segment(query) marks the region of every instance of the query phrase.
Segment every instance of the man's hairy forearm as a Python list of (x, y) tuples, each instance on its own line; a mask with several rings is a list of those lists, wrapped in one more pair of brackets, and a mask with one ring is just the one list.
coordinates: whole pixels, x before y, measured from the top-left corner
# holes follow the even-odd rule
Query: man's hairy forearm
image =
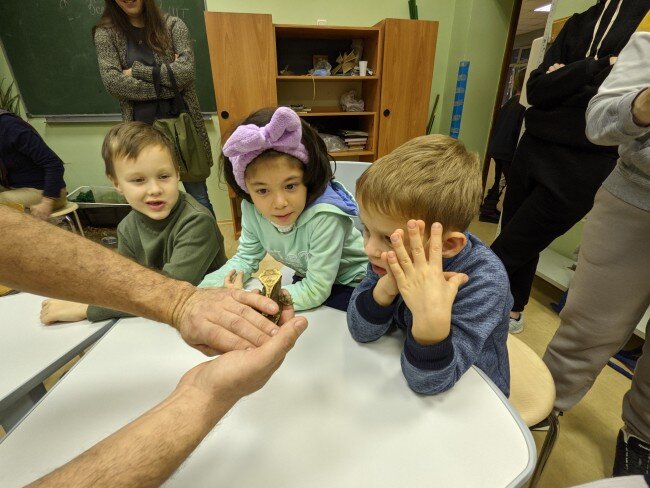
[[(56, 298), (81, 302), (113, 308), (170, 324), (175, 323), (181, 306), (194, 291), (194, 287), (188, 283), (174, 280), (141, 266), (114, 252), (80, 237), (10, 209), (0, 206), (0, 225), (2, 229), (0, 240), (0, 283), (18, 289)], [(24, 256), (25, 247), (29, 247), (29, 259)]]
[(193, 387), (181, 386), (168, 399), (70, 462), (31, 485), (35, 487), (50, 486), (136, 487), (159, 486), (176, 470), (214, 426), (234, 404), (226, 402), (218, 402)]

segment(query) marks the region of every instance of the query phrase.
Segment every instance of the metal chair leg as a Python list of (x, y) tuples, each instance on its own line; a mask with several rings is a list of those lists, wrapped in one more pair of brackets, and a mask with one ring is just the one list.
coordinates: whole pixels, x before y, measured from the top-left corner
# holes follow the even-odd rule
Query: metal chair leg
[(549, 429), (546, 436), (530, 483), (528, 488), (532, 488), (536, 487), (557, 439), (559, 431), (559, 418), (555, 413), (551, 413), (548, 418), (549, 424)]
[(73, 213), (80, 233), (82, 237), (86, 237), (85, 236), (80, 220), (76, 211), (73, 212)]
[(77, 234), (76, 227), (73, 222), (69, 215), (62, 216), (67, 222), (70, 227), (72, 233)]

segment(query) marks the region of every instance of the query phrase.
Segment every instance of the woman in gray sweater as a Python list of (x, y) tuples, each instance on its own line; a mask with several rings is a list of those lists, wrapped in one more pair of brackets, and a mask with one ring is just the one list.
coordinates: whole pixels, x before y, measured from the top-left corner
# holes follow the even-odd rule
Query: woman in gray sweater
[[(172, 71), (183, 100), (197, 130), (202, 139), (210, 166), (212, 162), (210, 143), (200, 109), (195, 86), (195, 68), (191, 37), (185, 23), (179, 18), (162, 14), (154, 0), (105, 0), (104, 14), (92, 31), (97, 53), (100, 74), (107, 91), (119, 100), (124, 121), (136, 120), (152, 124), (157, 114), (169, 111), (174, 94), (168, 70)], [(213, 208), (209, 200), (206, 181), (184, 182), (185, 190), (214, 214)], [(154, 77), (159, 74), (161, 87), (160, 94), (155, 93)], [(208, 178), (210, 167), (200, 169)]]
[[(576, 273), (568, 294), (566, 305), (561, 314), (561, 323), (544, 356), (556, 384), (555, 408), (559, 411), (569, 410), (586, 394), (611, 356), (623, 347), (650, 305), (650, 13), (618, 57), (611, 72), (589, 104), (587, 111), (587, 135), (594, 144), (618, 146), (619, 158), (616, 167), (600, 188), (584, 229)], [(650, 342), (646, 340), (642, 355), (638, 359), (630, 389), (623, 399), (622, 417), (624, 425), (618, 435), (613, 472), (614, 476), (641, 474), (650, 475)]]

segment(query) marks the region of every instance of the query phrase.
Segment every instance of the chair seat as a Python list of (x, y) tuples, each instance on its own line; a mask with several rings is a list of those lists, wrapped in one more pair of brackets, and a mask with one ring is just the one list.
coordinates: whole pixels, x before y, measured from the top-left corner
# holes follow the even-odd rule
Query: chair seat
[(552, 376), (542, 359), (529, 347), (519, 339), (509, 333), (507, 344), (509, 358), (511, 379), (510, 384), (510, 395), (509, 400), (519, 413), (526, 425), (530, 427), (547, 418), (552, 411), (555, 399), (555, 388)]
[(62, 217), (63, 216), (76, 211), (79, 208), (77, 203), (71, 202), (68, 201), (64, 207), (50, 214), (50, 218)]

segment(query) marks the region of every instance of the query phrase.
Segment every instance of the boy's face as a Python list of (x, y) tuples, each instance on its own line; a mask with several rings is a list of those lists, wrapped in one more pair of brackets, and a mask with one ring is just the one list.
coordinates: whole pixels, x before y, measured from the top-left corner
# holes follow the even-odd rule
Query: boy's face
[(179, 177), (168, 149), (157, 145), (153, 145), (143, 149), (136, 159), (117, 158), (114, 163), (115, 178), (110, 178), (116, 189), (123, 195), (132, 208), (155, 220), (162, 220), (169, 216), (179, 197), (178, 183)]
[[(380, 276), (384, 276), (387, 273), (380, 258), (382, 252), (387, 252), (393, 249), (390, 238), (393, 233), (401, 229), (402, 238), (405, 248), (412, 259), (407, 228), (406, 226), (408, 219), (399, 219), (391, 217), (373, 210), (367, 209), (359, 202), (360, 218), (364, 228), (363, 236), (364, 238), (364, 249), (369, 259), (373, 271)], [(429, 252), (426, 245), (425, 253)]]
[(307, 196), (307, 188), (303, 182), (303, 164), (295, 158), (287, 155), (273, 155), (260, 158), (246, 169), (245, 177), (246, 185), (254, 205), (262, 214), (265, 218), (281, 226), (289, 226), (295, 222), (305, 208)]

